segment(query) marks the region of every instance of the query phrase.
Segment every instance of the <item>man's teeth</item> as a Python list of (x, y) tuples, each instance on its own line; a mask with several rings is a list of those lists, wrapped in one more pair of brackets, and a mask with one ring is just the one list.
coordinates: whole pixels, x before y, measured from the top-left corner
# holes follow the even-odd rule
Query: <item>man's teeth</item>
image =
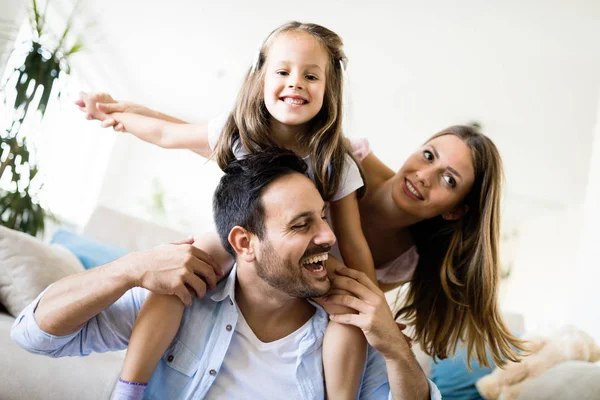
[(304, 265), (325, 261), (328, 259), (328, 253), (316, 256), (314, 256), (310, 257), (302, 261), (302, 265)]
[(410, 182), (411, 181), (406, 180), (406, 185), (410, 192), (414, 195), (419, 198), (421, 198), (420, 194), (418, 193), (414, 187)]
[(302, 105), (306, 103), (306, 101), (302, 99), (296, 98), (292, 98), (286, 97), (285, 99), (284, 97), (284, 102), (291, 105)]

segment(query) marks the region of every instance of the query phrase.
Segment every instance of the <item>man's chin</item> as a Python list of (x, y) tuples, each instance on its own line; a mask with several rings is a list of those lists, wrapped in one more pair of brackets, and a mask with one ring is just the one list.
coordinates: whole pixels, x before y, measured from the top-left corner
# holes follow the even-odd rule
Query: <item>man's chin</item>
[(309, 298), (325, 296), (329, 291), (331, 286), (331, 282), (327, 276), (315, 279), (317, 282), (311, 286), (310, 294)]

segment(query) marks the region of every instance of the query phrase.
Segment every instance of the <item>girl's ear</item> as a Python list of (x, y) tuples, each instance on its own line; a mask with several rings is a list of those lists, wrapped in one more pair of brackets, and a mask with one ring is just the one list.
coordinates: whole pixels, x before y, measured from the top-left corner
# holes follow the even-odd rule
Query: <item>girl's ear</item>
[(463, 206), (458, 206), (446, 213), (442, 214), (443, 219), (452, 221), (457, 220), (463, 217), (469, 210), (469, 209), (468, 205), (461, 205)]
[(255, 253), (253, 247), (252, 248), (251, 234), (243, 228), (239, 226), (235, 226), (230, 232), (228, 236), (228, 240), (231, 245), (236, 253), (238, 257), (242, 258), (245, 262), (253, 262), (255, 259)]

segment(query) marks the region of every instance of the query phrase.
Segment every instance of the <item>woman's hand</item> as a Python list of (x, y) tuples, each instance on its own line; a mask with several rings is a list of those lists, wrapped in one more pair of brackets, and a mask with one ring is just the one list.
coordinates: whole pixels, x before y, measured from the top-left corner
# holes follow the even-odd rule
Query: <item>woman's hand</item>
[(411, 341), (400, 331), (406, 327), (402, 324), (397, 324), (394, 319), (390, 308), (381, 289), (363, 273), (349, 268), (341, 268), (335, 271), (337, 275), (333, 280), (332, 288), (346, 291), (352, 294), (335, 294), (327, 296), (324, 302), (344, 306), (356, 310), (359, 314), (331, 314), (330, 319), (339, 323), (353, 325), (362, 330), (369, 344), (387, 358), (401, 357), (404, 351), (409, 350)]

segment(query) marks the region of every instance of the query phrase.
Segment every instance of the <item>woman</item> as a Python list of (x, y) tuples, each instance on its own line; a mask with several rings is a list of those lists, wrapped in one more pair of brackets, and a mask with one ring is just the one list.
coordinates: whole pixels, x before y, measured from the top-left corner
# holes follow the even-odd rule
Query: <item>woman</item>
[(498, 259), (500, 196), (503, 175), (501, 159), (496, 147), (490, 139), (471, 126), (452, 126), (434, 135), (421, 148), (411, 155), (398, 172), (394, 173), (370, 152), (366, 142), (356, 142), (353, 147), (355, 156), (361, 159), (367, 191), (360, 203), (360, 213), (364, 233), (373, 255), (380, 287), (387, 291), (410, 280), (406, 301), (395, 316), (414, 326), (414, 338), (427, 354), (443, 359), (452, 354), (460, 341), (466, 342), (469, 361), (474, 354), (481, 365), (488, 366), (487, 349), (497, 365), (503, 365), (507, 360), (517, 360), (515, 349), (521, 348), (521, 342), (509, 332), (498, 309), (497, 295), (500, 276)]

